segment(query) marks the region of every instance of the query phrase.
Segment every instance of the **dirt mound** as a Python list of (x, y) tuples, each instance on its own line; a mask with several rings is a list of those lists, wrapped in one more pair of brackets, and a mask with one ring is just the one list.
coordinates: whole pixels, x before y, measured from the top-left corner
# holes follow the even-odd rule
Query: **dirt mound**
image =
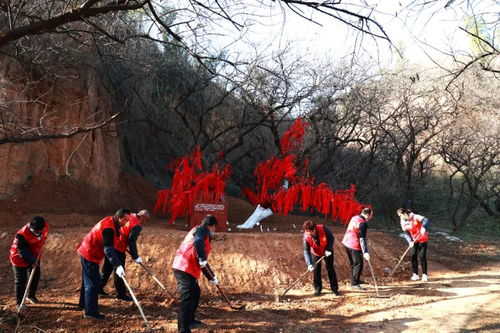
[[(312, 276), (308, 276), (296, 285), (281, 302), (275, 302), (275, 293), (280, 293), (306, 270), (302, 252), (302, 233), (292, 225), (305, 219), (299, 216), (276, 217), (263, 223), (263, 232), (258, 228), (241, 232), (220, 233), (216, 235), (209, 261), (220, 281), (220, 285), (232, 301), (247, 305), (243, 311), (231, 310), (216, 289), (203, 278), (199, 280), (203, 293), (197, 317), (209, 324), (202, 332), (309, 332), (380, 331), (399, 332), (408, 322), (395, 319), (408, 312), (395, 310), (446, 300), (452, 296), (451, 286), (457, 283), (460, 288), (478, 288), (476, 283), (453, 278), (440, 282), (433, 276), (443, 276), (444, 267), (431, 262), (430, 282), (406, 285), (400, 281), (408, 279), (409, 263), (406, 259), (394, 281), (383, 280), (385, 266), (393, 266), (406, 247), (403, 240), (380, 231), (369, 230), (369, 244), (373, 264), (381, 292), (387, 298), (376, 298), (368, 266), (361, 277), (367, 282), (369, 289), (365, 291), (355, 291), (348, 289), (350, 272), (346, 255), (340, 243), (345, 227), (338, 225), (329, 225), (335, 236), (335, 264), (342, 296), (336, 297), (332, 295), (324, 275), (322, 297), (313, 297)], [(54, 224), (47, 242), (42, 263), (42, 278), (38, 294), (43, 303), (29, 306), (27, 317), (20, 322), (20, 332), (31, 332), (35, 326), (49, 332), (101, 332), (142, 331), (142, 321), (134, 304), (107, 298), (100, 299), (101, 310), (108, 318), (102, 322), (81, 320), (81, 311), (76, 307), (81, 279), (81, 267), (75, 248), (89, 229), (101, 216), (53, 214), (51, 218)], [(154, 219), (144, 230), (139, 240), (139, 250), (145, 262), (170, 291), (175, 292), (176, 284), (171, 271), (171, 263), (176, 250), (186, 233), (182, 219), (175, 224), (168, 224), (165, 219)], [(178, 302), (169, 298), (140, 267), (127, 259), (127, 279), (140, 301), (148, 319), (153, 326), (168, 332), (175, 332)], [(18, 323), (14, 313), (13, 278), (8, 259), (8, 249), (13, 235), (2, 230), (0, 237), (0, 302), (6, 306), (0, 307), (0, 330), (13, 331)], [(381, 313), (391, 309), (395, 311), (386, 317), (363, 322), (364, 315)], [(488, 316), (497, 308), (492, 303), (482, 312)], [(475, 318), (474, 327), (481, 327), (486, 320)], [(478, 278), (489, 278), (487, 272), (479, 274)], [(86, 226), (75, 226), (77, 221), (85, 221)], [(430, 309), (426, 308), (420, 315), (423, 319)], [(486, 289), (500, 284), (482, 284)], [(106, 289), (114, 294), (111, 281)], [(324, 219), (315, 218), (316, 223), (325, 223)], [(430, 252), (433, 259), (439, 257), (438, 253)], [(482, 290), (483, 297), (492, 294)], [(490, 247), (490, 255), (497, 247)], [(462, 268), (471, 266), (464, 262)], [(490, 296), (485, 302), (493, 302)], [(437, 317), (434, 307), (431, 312)]]
[[(261, 232), (252, 231), (216, 234), (212, 246), (210, 261), (220, 280), (232, 292), (243, 293), (248, 291), (248, 285), (254, 292), (273, 294), (274, 288), (283, 289), (301, 274), (307, 268), (303, 259), (302, 233), (297, 230), (289, 230), (289, 233), (277, 232)], [(43, 265), (45, 274), (50, 274), (50, 288), (63, 288), (76, 285), (80, 282), (80, 265), (75, 248), (89, 230), (89, 226), (79, 227), (52, 227), (45, 247)], [(140, 251), (146, 263), (158, 270), (159, 276), (171, 286), (176, 283), (170, 271), (171, 264), (177, 248), (185, 236), (186, 232), (164, 222), (157, 221), (145, 227), (141, 235), (139, 245)], [(371, 241), (370, 245), (376, 254), (372, 260), (377, 275), (383, 276), (383, 262), (387, 263), (393, 257), (392, 251), (403, 248), (401, 242), (389, 235), (375, 232), (371, 235), (377, 238), (381, 246)], [(330, 226), (337, 240), (334, 247), (335, 265), (339, 280), (349, 280), (350, 270), (345, 251), (339, 240), (343, 234), (344, 229), (340, 226)], [(143, 272), (139, 266), (131, 264), (131, 282), (139, 288), (150, 286), (150, 281), (139, 279)], [(8, 263), (8, 248), (11, 237), (3, 232), (1, 253), (2, 263)], [(74, 214), (67, 219), (91, 221), (92, 217)], [(8, 264), (1, 271), (11, 273)], [(298, 288), (311, 283), (305, 281), (298, 284)], [(367, 268), (364, 273), (366, 279), (370, 279)], [(93, 218), (94, 223), (98, 221), (97, 217)], [(391, 243), (390, 247), (385, 246)]]
[[(369, 247), (381, 294), (386, 298), (376, 298), (369, 269), (365, 267), (362, 278), (369, 288), (363, 292), (350, 290), (350, 269), (346, 254), (340, 242), (345, 231), (345, 227), (325, 219), (300, 216), (272, 216), (264, 221), (261, 227), (240, 231), (236, 228), (253, 212), (253, 207), (241, 199), (229, 198), (229, 219), (231, 232), (216, 234), (209, 261), (220, 281), (220, 285), (232, 301), (247, 305), (243, 311), (231, 310), (216, 289), (204, 279), (200, 279), (202, 294), (198, 317), (209, 325), (200, 332), (361, 332), (373, 331), (399, 332), (408, 325), (416, 325), (416, 330), (428, 330), (428, 326), (418, 326), (419, 318), (426, 318), (431, 311), (435, 322), (442, 321), (431, 304), (453, 298), (468, 288), (484, 300), (480, 302), (481, 308), (471, 306), (470, 311), (480, 310), (483, 315), (466, 324), (475, 329), (495, 322), (494, 312), (499, 308), (493, 301), (494, 286), (500, 286), (500, 276), (484, 267), (498, 251), (498, 246), (493, 244), (447, 244), (433, 239), (429, 248), (430, 268), (430, 283), (407, 283), (411, 266), (407, 257), (392, 281), (388, 279), (384, 267), (394, 267), (407, 244), (398, 237), (379, 230), (369, 230)], [(107, 298), (100, 299), (101, 310), (108, 318), (102, 322), (83, 320), (77, 306), (81, 277), (81, 266), (75, 248), (93, 224), (105, 215), (84, 214), (73, 211), (71, 207), (85, 207), (83, 202), (58, 195), (46, 198), (66, 200), (67, 206), (55, 202), (51, 211), (44, 214), (51, 223), (51, 229), (42, 260), (42, 275), (38, 295), (44, 303), (30, 306), (26, 316), (19, 322), (14, 311), (13, 278), (8, 256), (8, 251), (14, 232), (23, 224), (15, 220), (1, 226), (0, 235), (0, 305), (0, 331), (14, 331), (19, 323), (19, 332), (31, 332), (37, 327), (47, 332), (130, 332), (143, 330), (142, 321), (134, 304)], [(329, 289), (324, 268), (323, 293), (321, 297), (312, 297), (312, 275), (308, 275), (293, 288), (281, 302), (275, 302), (276, 295), (281, 293), (307, 269), (303, 258), (301, 225), (306, 218), (328, 226), (336, 238), (334, 250), (335, 266), (342, 296), (336, 298)], [(173, 257), (187, 230), (184, 220), (180, 219), (174, 224), (169, 224), (167, 219), (155, 217), (145, 227), (139, 240), (139, 251), (144, 261), (171, 292), (176, 292), (176, 283), (170, 269)], [(140, 267), (127, 259), (127, 279), (140, 301), (148, 319), (153, 326), (168, 332), (175, 332), (178, 302), (169, 298)], [(17, 198), (22, 199), (34, 195), (33, 200), (48, 207), (49, 201), (44, 202), (43, 183), (39, 183)], [(131, 191), (125, 195), (138, 195), (146, 187), (132, 178), (124, 178)], [(468, 273), (458, 277), (450, 275), (451, 270), (443, 265)], [(34, 209), (23, 200), (15, 209)], [(58, 184), (67, 191), (70, 186), (80, 186), (63, 182)], [(148, 202), (149, 190), (145, 190), (144, 204)], [(112, 281), (106, 289), (113, 295)], [(447, 303), (446, 309), (453, 309), (457, 305)], [(38, 198), (33, 192), (37, 189), (41, 191)], [(406, 312), (413, 315), (404, 320)], [(25, 211), (19, 216), (30, 216)], [(471, 269), (482, 269), (474, 274)], [(453, 261), (448, 257), (453, 252)], [(446, 313), (444, 319), (452, 314)]]

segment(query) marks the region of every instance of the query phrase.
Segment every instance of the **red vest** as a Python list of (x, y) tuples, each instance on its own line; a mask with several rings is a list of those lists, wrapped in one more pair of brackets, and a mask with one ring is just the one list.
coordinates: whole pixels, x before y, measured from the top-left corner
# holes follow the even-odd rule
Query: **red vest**
[(401, 222), (403, 229), (404, 229), (410, 233), (412, 239), (419, 243), (424, 243), (428, 241), (429, 237), (427, 231), (426, 231), (421, 235), (420, 235), (417, 240), (417, 236), (420, 234), (420, 230), (422, 226), (422, 221), (424, 218), (423, 216), (411, 213), (408, 221), (401, 221)]
[(316, 230), (319, 241), (320, 244), (318, 246), (312, 237), (304, 232), (304, 237), (309, 245), (311, 250), (311, 253), (319, 257), (323, 256), (325, 252), (327, 243), (327, 238), (324, 229), (323, 225), (316, 225)]
[(114, 233), (114, 245), (117, 241), (117, 232), (114, 225), (113, 216), (108, 216), (97, 223), (85, 237), (77, 248), (78, 253), (87, 260), (91, 262), (99, 263), (103, 260), (105, 255), (104, 252), (103, 238), (102, 234), (103, 230), (109, 228), (113, 229)]
[[(199, 226), (199, 225), (191, 229), (183, 241), (176, 253), (173, 263), (172, 268), (181, 271), (185, 272), (193, 276), (198, 279), (200, 278), (201, 270), (195, 248), (194, 247), (194, 233)], [(208, 235), (205, 240), (205, 248), (207, 259), (210, 251), (210, 238)]]
[(364, 218), (359, 215), (357, 215), (352, 217), (350, 221), (342, 242), (346, 247), (356, 250), (361, 251), (361, 248), (359, 238), (359, 225), (364, 222), (366, 222)]
[[(42, 247), (45, 242), (49, 230), (48, 223), (46, 223), (46, 226), (42, 233), (41, 237), (36, 237), (30, 230), (28, 224), (21, 228), (16, 234), (22, 235), (28, 244), (29, 251), (36, 259), (40, 253)], [(20, 267), (27, 267), (31, 265), (19, 256), (17, 247), (18, 241), (17, 237), (14, 237), (14, 240), (11, 246), (10, 253), (10, 260), (13, 266)]]
[(120, 235), (116, 241), (115, 242), (115, 250), (125, 253), (128, 247), (129, 236), (133, 228), (138, 225), (142, 225), (137, 215), (135, 214), (130, 214), (129, 216), (129, 220), (124, 226), (120, 228)]

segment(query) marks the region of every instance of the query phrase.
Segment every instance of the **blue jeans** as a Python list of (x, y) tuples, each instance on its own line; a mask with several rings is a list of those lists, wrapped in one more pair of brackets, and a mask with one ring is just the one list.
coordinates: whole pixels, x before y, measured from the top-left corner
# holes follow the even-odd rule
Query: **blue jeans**
[(82, 283), (80, 293), (80, 297), (79, 306), (85, 310), (85, 314), (93, 315), (98, 314), (98, 292), (101, 285), (99, 270), (99, 264), (97, 263), (91, 262), (82, 257), (81, 256), (82, 270)]

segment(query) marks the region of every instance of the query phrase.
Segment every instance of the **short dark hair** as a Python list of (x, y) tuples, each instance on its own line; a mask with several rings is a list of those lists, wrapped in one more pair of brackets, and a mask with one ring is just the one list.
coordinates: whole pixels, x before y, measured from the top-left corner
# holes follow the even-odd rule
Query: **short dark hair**
[(365, 215), (369, 215), (372, 214), (372, 209), (370, 207), (366, 207), (362, 209), (361, 214)]
[(45, 229), (46, 223), (44, 218), (40, 216), (34, 216), (30, 222), (30, 227), (34, 230), (41, 230)]
[(206, 215), (203, 219), (201, 223), (203, 225), (211, 226), (216, 225), (217, 225), (217, 219), (212, 215)]
[(117, 218), (122, 218), (126, 215), (130, 215), (131, 213), (132, 212), (128, 209), (126, 208), (120, 208), (120, 209), (116, 211), (115, 216)]
[(399, 208), (397, 211), (398, 216), (400, 214), (410, 214), (411, 212), (411, 210), (407, 208)]
[(303, 227), (302, 227), (304, 231), (307, 230), (315, 230), (316, 225), (317, 224), (312, 221), (312, 220), (308, 220), (304, 222)]

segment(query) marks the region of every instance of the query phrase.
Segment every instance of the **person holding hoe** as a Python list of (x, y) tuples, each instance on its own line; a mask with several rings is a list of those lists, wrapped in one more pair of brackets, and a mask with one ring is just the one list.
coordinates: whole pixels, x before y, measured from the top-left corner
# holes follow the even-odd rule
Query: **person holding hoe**
[(370, 256), (368, 252), (367, 241), (367, 232), (368, 226), (367, 222), (373, 218), (373, 210), (368, 207), (362, 209), (361, 214), (352, 217), (350, 221), (343, 239), (342, 244), (344, 245), (352, 270), (352, 277), (351, 288), (361, 290), (365, 289), (360, 285), (364, 282), (360, 279), (363, 269), (363, 258), (368, 261), (370, 260)]
[(411, 249), (411, 258), (413, 275), (412, 275), (411, 280), (415, 281), (419, 280), (418, 269), (418, 260), (419, 258), (422, 269), (422, 281), (426, 282), (428, 280), (427, 273), (427, 261), (426, 257), (427, 251), (427, 244), (429, 237), (426, 229), (430, 223), (430, 220), (422, 215), (414, 214), (410, 209), (401, 208), (396, 211), (400, 219), (401, 228), (404, 232), (404, 235)]
[(338, 283), (334, 266), (334, 255), (333, 250), (334, 240), (334, 236), (326, 226), (322, 225), (316, 225), (313, 221), (309, 220), (304, 222), (303, 226), (304, 234), (303, 242), (304, 250), (304, 255), (305, 261), (308, 266), (308, 270), (314, 273), (313, 285), (315, 290), (314, 295), (319, 296), (322, 290), (321, 265), (320, 259), (324, 257), (325, 264), (328, 274), (331, 289), (334, 295), (339, 296)]
[[(118, 240), (115, 245), (116, 254), (120, 260), (122, 267), (125, 267), (127, 247), (134, 262), (139, 264), (143, 262), (138, 253), (136, 242), (142, 229), (142, 227), (150, 218), (150, 213), (146, 210), (141, 210), (136, 214), (134, 213), (130, 214), (128, 222), (124, 226), (120, 228), (120, 234)], [(107, 296), (109, 295), (103, 290), (115, 268), (109, 259), (105, 257), (100, 276), (101, 282), (101, 286), (99, 292), (100, 295)], [(126, 294), (126, 288), (122, 278), (119, 277), (115, 271), (114, 278), (114, 284), (117, 295), (116, 298), (127, 301), (133, 301), (131, 297)]]
[(81, 258), (82, 272), (82, 282), (80, 294), (79, 307), (84, 309), (84, 313), (83, 318), (96, 319), (103, 319), (106, 317), (98, 312), (98, 293), (101, 286), (101, 281), (99, 273), (99, 265), (106, 256), (112, 264), (117, 275), (121, 278), (125, 278), (125, 271), (115, 249), (115, 245), (119, 238), (120, 234), (120, 229), (128, 222), (130, 214), (130, 210), (121, 207), (113, 216), (106, 217), (96, 224), (84, 238), (77, 248)]
[(23, 300), (27, 285), (29, 276), (33, 273), (33, 278), (29, 287), (28, 294), (26, 299), (30, 302), (34, 304), (39, 302), (35, 295), (36, 293), (41, 274), (40, 263), (41, 249), (46, 240), (49, 228), (48, 224), (42, 216), (34, 216), (31, 221), (20, 229), (16, 234), (10, 249), (10, 261), (13, 267), (15, 282), (16, 306), (19, 311), (24, 307)]
[(208, 215), (203, 218), (201, 223), (190, 230), (177, 251), (172, 266), (175, 277), (178, 283), (180, 298), (180, 306), (178, 318), (178, 332), (183, 333), (190, 333), (191, 329), (204, 325), (201, 321), (195, 319), (195, 313), (199, 303), (200, 295), (200, 288), (198, 284), (198, 280), (202, 271), (212, 285), (218, 285), (217, 278), (211, 269), (207, 262), (210, 251), (210, 244), (217, 222), (216, 218), (212, 215)]

